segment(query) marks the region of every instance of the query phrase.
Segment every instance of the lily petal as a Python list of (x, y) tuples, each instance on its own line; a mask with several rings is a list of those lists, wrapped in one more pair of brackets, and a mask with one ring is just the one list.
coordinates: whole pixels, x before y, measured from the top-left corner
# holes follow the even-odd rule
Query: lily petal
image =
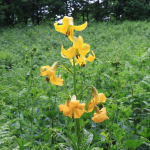
[(68, 30), (68, 25), (57, 25), (58, 23), (57, 21), (54, 25), (56, 31), (60, 32), (64, 34), (66, 34), (67, 28)]
[(54, 75), (55, 72), (51, 69), (47, 69), (46, 72), (47, 73), (49, 77), (53, 75)]
[(90, 62), (94, 61), (95, 57), (95, 55), (93, 51), (92, 52), (94, 56), (93, 57), (90, 53), (87, 59), (86, 60)]
[(90, 50), (90, 47), (87, 43), (86, 46), (81, 49), (79, 49), (79, 53), (82, 55), (86, 55)]
[(76, 108), (74, 110), (74, 118), (80, 118), (84, 112), (84, 110)]
[(64, 49), (62, 45), (61, 50), (62, 54), (66, 56), (66, 58), (73, 58), (76, 53), (76, 51), (74, 47), (72, 47), (67, 50)]
[(104, 94), (102, 93), (97, 94), (99, 95), (99, 99), (98, 103), (105, 103), (106, 102), (106, 98)]
[(74, 45), (74, 48), (77, 49), (82, 49), (83, 47), (83, 38), (80, 36), (79, 36)]
[(87, 22), (84, 23), (84, 24), (77, 26), (73, 26), (74, 29), (78, 31), (80, 31), (86, 28), (87, 24)]
[(82, 103), (78, 105), (79, 110), (80, 109), (84, 109), (85, 105), (85, 103)]
[(53, 74), (50, 78), (50, 82), (53, 84), (60, 86), (64, 85), (63, 84), (63, 79), (61, 79), (61, 76), (57, 77), (54, 75)]
[(106, 120), (107, 119), (109, 119), (106, 115), (94, 113), (94, 117), (92, 117), (92, 120), (96, 123), (100, 123)]
[(70, 25), (70, 35), (68, 36), (71, 41), (73, 42), (74, 34), (73, 27), (74, 26)]
[(46, 76), (47, 74), (47, 72), (45, 71), (43, 72), (41, 72), (41, 76)]
[(70, 25), (68, 24), (73, 25), (73, 18), (72, 17), (64, 16), (62, 21), (64, 25), (65, 24)]
[(76, 63), (82, 65), (84, 64), (85, 66), (86, 62), (85, 60), (86, 60), (85, 56), (82, 55), (78, 58), (80, 59), (76, 59)]
[(94, 99), (92, 99), (91, 102), (90, 101), (87, 108), (87, 112), (92, 112), (94, 108), (95, 104)]
[(63, 114), (66, 116), (68, 116), (72, 118), (73, 117), (72, 112), (72, 108), (70, 107), (66, 107), (65, 109), (64, 107)]
[(79, 100), (73, 101), (71, 99), (69, 106), (75, 108), (77, 108), (80, 102)]

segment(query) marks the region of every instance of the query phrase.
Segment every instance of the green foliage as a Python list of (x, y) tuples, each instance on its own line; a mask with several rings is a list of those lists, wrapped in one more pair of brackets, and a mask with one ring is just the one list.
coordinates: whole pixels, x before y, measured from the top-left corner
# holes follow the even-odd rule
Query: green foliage
[[(74, 120), (64, 116), (58, 109), (58, 104), (64, 104), (67, 98), (73, 94), (71, 72), (71, 65), (68, 59), (63, 59), (60, 54), (60, 48), (62, 44), (66, 47), (70, 47), (70, 41), (62, 35), (54, 31), (54, 28), (44, 25), (39, 26), (33, 26), (21, 28), (19, 26), (13, 29), (1, 29), (2, 36), (0, 38), (1, 49), (0, 52), (0, 134), (0, 149), (4, 150), (9, 149), (40, 149), (76, 149), (76, 139), (74, 134), (69, 134), (75, 131), (75, 124)], [(150, 144), (150, 133), (149, 129), (150, 125), (150, 91), (150, 79), (149, 75), (150, 65), (150, 41), (150, 23), (141, 21), (131, 22), (126, 21), (121, 23), (117, 22), (113, 23), (89, 23), (89, 27), (79, 33), (75, 32), (75, 36), (83, 35), (84, 42), (90, 45), (90, 49), (94, 51), (96, 58), (93, 62), (87, 63), (85, 67), (77, 66), (79, 70), (77, 73), (77, 92), (82, 102), (87, 102), (91, 97), (91, 89), (86, 87), (91, 84), (97, 88), (99, 93), (104, 93), (107, 98), (105, 105), (109, 119), (99, 125), (92, 121), (93, 113), (84, 114), (80, 123), (82, 128), (82, 137), (81, 148), (90, 150), (99, 149), (103, 150), (108, 149), (136, 149), (138, 150), (142, 148), (148, 149)], [(58, 60), (57, 76), (62, 75), (65, 84), (61, 87), (57, 87), (45, 81), (45, 77), (40, 77), (40, 66), (51, 65)], [(31, 125), (33, 122), (33, 135), (33, 146), (31, 142)]]

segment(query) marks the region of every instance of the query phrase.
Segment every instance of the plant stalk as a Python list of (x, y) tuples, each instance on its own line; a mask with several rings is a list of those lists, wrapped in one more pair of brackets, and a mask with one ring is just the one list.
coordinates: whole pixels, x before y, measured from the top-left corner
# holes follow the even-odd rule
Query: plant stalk
[[(76, 132), (77, 140), (77, 144), (78, 150), (79, 150), (80, 144), (80, 118), (74, 120), (76, 120)], [(74, 94), (77, 96), (76, 83), (76, 71), (75, 60), (75, 56), (73, 59), (73, 65), (74, 69), (73, 80), (74, 90)], [(77, 97), (76, 97), (76, 98), (77, 98)]]

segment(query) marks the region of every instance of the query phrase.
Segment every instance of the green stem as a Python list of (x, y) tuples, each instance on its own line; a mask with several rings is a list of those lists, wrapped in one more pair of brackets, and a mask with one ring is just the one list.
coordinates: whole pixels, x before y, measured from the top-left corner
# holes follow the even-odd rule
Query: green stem
[(82, 91), (82, 92), (78, 93), (77, 95), (78, 97), (81, 93), (82, 95), (83, 90), (84, 91), (89, 88), (94, 88), (94, 86), (90, 85), (86, 86)]
[(76, 86), (76, 71), (75, 60), (75, 56), (73, 59), (74, 72), (73, 77), (74, 92), (74, 93), (77, 97)]
[[(76, 130), (77, 142), (77, 146), (79, 150), (80, 144), (80, 119), (75, 119), (76, 121)], [(77, 97), (76, 83), (76, 69), (75, 62), (75, 58), (73, 58), (73, 64), (74, 68), (73, 81), (74, 89), (74, 93)]]
[[(34, 93), (29, 94), (31, 95), (31, 111), (32, 109), (31, 114), (32, 117), (31, 122), (31, 145), (32, 149), (34, 145), (33, 143), (34, 139), (33, 141), (33, 120), (34, 116), (32, 115), (34, 115), (33, 108), (34, 107), (33, 104), (34, 102), (33, 101)], [(33, 57), (31, 57), (31, 65), (30, 63), (31, 69), (31, 77), (30, 82), (31, 80), (30, 85), (30, 93), (34, 84), (33, 81), (33, 69), (32, 71), (33, 63)], [(32, 94), (33, 94), (33, 95), (32, 96)]]

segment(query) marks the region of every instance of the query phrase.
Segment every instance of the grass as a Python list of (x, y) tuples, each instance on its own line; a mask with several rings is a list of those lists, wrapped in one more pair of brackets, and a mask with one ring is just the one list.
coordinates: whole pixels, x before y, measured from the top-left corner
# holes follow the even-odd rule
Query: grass
[[(19, 28), (21, 27), (16, 27), (13, 29), (1, 29), (0, 46), (0, 111), (0, 150), (33, 149), (45, 150), (52, 149), (59, 149), (60, 143), (66, 143), (58, 134), (66, 135), (63, 129), (65, 129), (69, 132), (73, 132), (75, 128), (74, 121), (60, 113), (57, 105), (65, 103), (68, 95), (73, 95), (73, 87), (71, 74), (67, 73), (60, 65), (57, 70), (57, 75), (61, 75), (64, 80), (64, 86), (60, 87), (45, 82), (45, 77), (40, 77), (40, 66), (51, 65), (56, 61), (61, 61), (71, 68), (69, 60), (61, 57), (60, 53), (62, 44), (66, 50), (72, 46), (71, 43), (67, 37), (55, 31), (53, 26), (44, 25)], [(103, 148), (105, 150), (109, 149), (114, 150), (148, 150), (150, 146), (150, 64), (150, 22), (130, 22), (126, 21), (121, 23), (119, 22), (111, 23), (107, 22), (99, 23), (89, 23), (86, 29), (79, 32), (75, 32), (75, 36), (82, 35), (84, 42), (90, 45), (90, 49), (94, 51), (96, 57), (95, 61), (87, 63), (85, 67), (77, 67), (77, 92), (88, 85), (92, 85), (97, 88), (99, 93), (104, 93), (107, 98), (105, 105), (109, 119), (100, 124), (95, 124), (91, 119), (94, 113), (82, 115), (83, 125), (89, 135), (92, 134), (93, 138), (90, 145), (94, 144), (99, 141), (107, 142), (95, 145), (95, 149)], [(86, 101), (91, 93), (91, 90), (86, 90), (81, 97), (82, 101)], [(33, 131), (33, 137), (31, 140), (31, 132)], [(32, 51), (35, 47), (36, 52)]]

